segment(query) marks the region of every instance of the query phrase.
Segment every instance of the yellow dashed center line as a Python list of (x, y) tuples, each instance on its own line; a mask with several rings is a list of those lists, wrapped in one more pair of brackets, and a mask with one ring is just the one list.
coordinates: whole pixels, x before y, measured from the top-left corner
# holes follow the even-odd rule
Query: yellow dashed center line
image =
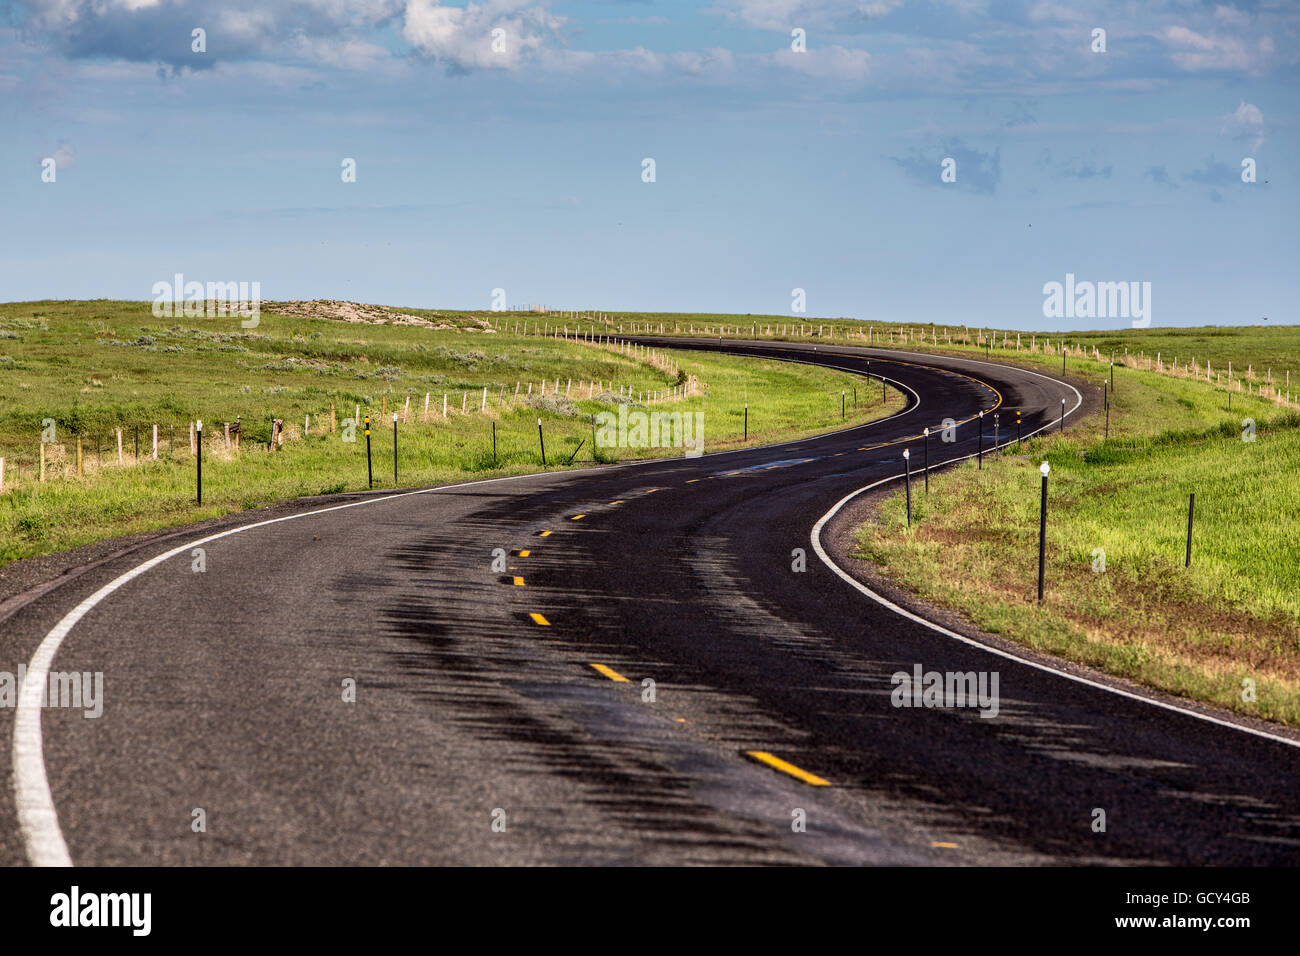
[(620, 504), (625, 503), (625, 499), (620, 499), (610, 502), (611, 506)]
[(550, 622), (542, 615), (540, 613), (532, 612), (530, 614), (530, 618), (539, 625), (544, 626), (550, 626)]
[(538, 536), (543, 537), (549, 536), (552, 532), (549, 530), (545, 530), (538, 533)]
[(702, 479), (690, 479), (685, 482), (688, 483), (695, 483), (701, 480)]
[(932, 842), (932, 847), (939, 848), (958, 848), (958, 844), (950, 842)]
[(653, 488), (646, 491), (645, 494), (649, 494), (654, 493), (662, 489), (658, 488)]
[(525, 582), (523, 577), (519, 576), (513, 576), (513, 584), (520, 587), (525, 586)]
[(528, 557), (531, 551), (526, 549), (519, 552), (519, 557)]
[(806, 783), (813, 786), (830, 786), (830, 782), (822, 778), (801, 769), (765, 751), (744, 751), (745, 755), (757, 760)]
[(579, 520), (585, 517), (585, 514), (577, 514), (579, 515), (572, 516), (571, 520)]
[(605, 665), (597, 663), (590, 663), (591, 667), (609, 679), (616, 682), (629, 682), (628, 679)]

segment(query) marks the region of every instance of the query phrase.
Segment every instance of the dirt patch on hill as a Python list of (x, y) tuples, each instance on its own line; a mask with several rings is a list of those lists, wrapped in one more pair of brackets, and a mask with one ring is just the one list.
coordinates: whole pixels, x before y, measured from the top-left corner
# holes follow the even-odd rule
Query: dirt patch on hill
[(362, 324), (387, 325), (407, 325), (435, 330), (480, 332), (496, 334), (487, 319), (468, 315), (433, 319), (399, 311), (383, 306), (338, 300), (311, 300), (305, 301), (265, 302), (261, 307), (266, 311), (281, 314)]

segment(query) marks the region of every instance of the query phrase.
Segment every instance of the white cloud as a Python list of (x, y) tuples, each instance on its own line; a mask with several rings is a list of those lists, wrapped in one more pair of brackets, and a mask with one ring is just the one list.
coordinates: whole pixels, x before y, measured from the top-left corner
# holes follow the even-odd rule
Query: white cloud
[(74, 148), (69, 143), (61, 143), (51, 157), (55, 160), (56, 170), (61, 171), (70, 168), (74, 165), (76, 156)]
[[(526, 58), (552, 45), (564, 20), (539, 6), (526, 6), (527, 0), (489, 0), (460, 7), (444, 6), (435, 0), (408, 0), (405, 7), (403, 37), (421, 52), (439, 61), (465, 69), (480, 68), (507, 69), (517, 67)], [(502, 49), (494, 50), (493, 30), (504, 30)]]
[(1269, 131), (1261, 110), (1254, 105), (1241, 100), (1237, 109), (1223, 118), (1222, 134), (1247, 142), (1252, 150), (1256, 150), (1267, 141)]
[(772, 60), (781, 65), (816, 78), (852, 81), (865, 79), (870, 71), (872, 58), (868, 51), (833, 45), (832, 46), (812, 48), (801, 54), (786, 49), (773, 55)]
[(1252, 44), (1244, 38), (1202, 34), (1181, 26), (1172, 26), (1165, 29), (1164, 38), (1175, 51), (1170, 53), (1170, 59), (1180, 68), (1187, 71), (1213, 70), (1256, 71), (1273, 52), (1273, 44), (1267, 36)]

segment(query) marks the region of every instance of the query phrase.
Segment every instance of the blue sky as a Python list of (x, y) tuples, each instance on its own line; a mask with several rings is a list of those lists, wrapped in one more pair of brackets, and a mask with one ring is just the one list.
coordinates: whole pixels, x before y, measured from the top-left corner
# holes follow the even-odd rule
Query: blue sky
[[(260, 281), (264, 299), (343, 298), (413, 307), (486, 308), (498, 286), (512, 306), (791, 314), (792, 289), (806, 290), (807, 315), (1044, 329), (1128, 327), (1128, 318), (1047, 319), (1042, 286), (1053, 281), (1151, 282), (1151, 325), (1295, 323), (1300, 299), (1297, 110), (1300, 4), (809, 1), (791, 0), (578, 3), (507, 0), (441, 5), (429, 0), (0, 0), (0, 301), (98, 297), (150, 299), (153, 284), (179, 272), (199, 281)], [(356, 159), (357, 182), (341, 182), (340, 162)], [(943, 159), (956, 161), (956, 182), (940, 181)], [(194, 27), (206, 30), (206, 52), (191, 51)], [(1256, 161), (1256, 183), (1241, 182), (1244, 158)], [(792, 50), (792, 29), (806, 31), (806, 53)], [(645, 157), (655, 159), (655, 183), (641, 181)], [(55, 159), (55, 182), (42, 181), (43, 159)], [(1106, 30), (1106, 52), (1093, 52), (1095, 29)]]

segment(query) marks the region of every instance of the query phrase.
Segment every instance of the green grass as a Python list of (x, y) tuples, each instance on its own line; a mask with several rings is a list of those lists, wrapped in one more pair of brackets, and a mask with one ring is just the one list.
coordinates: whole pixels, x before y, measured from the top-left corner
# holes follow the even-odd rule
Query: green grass
[[(1168, 691), (1264, 718), (1300, 726), (1300, 480), (1300, 415), (1266, 398), (1234, 392), (1229, 413), (1226, 391), (1201, 381), (1124, 368), (1117, 375), (1108, 440), (1101, 415), (1025, 444), (1023, 451), (932, 476), (930, 496), (914, 495), (913, 529), (907, 530), (902, 494), (888, 496), (877, 519), (859, 529), (860, 556), (878, 564), (917, 595), (958, 611), (986, 631)], [(1040, 461), (1050, 462), (1046, 603), (1035, 605)], [(1090, 360), (1070, 360), (1071, 377), (1101, 388), (1104, 366)], [(1188, 496), (1196, 493), (1193, 565), (1184, 568)], [(1256, 700), (1243, 700), (1244, 679), (1255, 681)], [(1255, 441), (1242, 441), (1247, 417), (1255, 423)], [(1059, 370), (1059, 359), (1037, 356), (1037, 364)], [(1220, 352), (1201, 353), (1218, 366)], [(1104, 552), (1105, 572), (1093, 569)]]
[[(1059, 333), (1021, 332), (1019, 350), (1016, 331), (980, 329), (957, 324), (914, 323), (784, 315), (743, 315), (668, 313), (618, 313), (601, 322), (588, 317), (525, 316), (509, 312), (510, 322), (538, 322), (632, 334), (637, 333), (694, 336), (721, 334), (725, 338), (795, 341), (828, 341), (834, 344), (871, 345), (984, 356), (986, 342), (992, 346), (987, 353), (994, 357), (1027, 359), (1031, 343), (1041, 349), (1049, 341), (1059, 369), (1061, 338), (1072, 348), (1095, 349), (1131, 367), (1159, 355), (1166, 366), (1176, 359), (1180, 366), (1194, 358), (1202, 367), (1208, 358), (1219, 372), (1232, 362), (1234, 379), (1249, 372), (1251, 381), (1262, 381), (1272, 371), (1273, 383), (1285, 391), (1288, 370), (1292, 395), (1300, 394), (1300, 325), (1267, 325), (1132, 329)], [(482, 321), (501, 321), (500, 313), (482, 312), (472, 314)], [(445, 316), (449, 313), (428, 313), (433, 316)]]
[[(503, 329), (514, 317), (409, 310), (450, 329), (364, 324), (263, 313), (256, 329), (242, 330), (237, 319), (154, 318), (147, 303), (96, 301), (0, 304), (0, 455), (6, 459), (5, 492), (0, 498), (0, 563), (83, 545), (103, 538), (181, 524), (283, 499), (366, 489), (365, 437), (345, 443), (343, 424), (357, 406), (376, 419), (372, 436), (375, 487), (393, 487), (391, 413), (411, 398), (411, 420), (399, 425), (399, 485), (414, 486), (542, 470), (536, 420), (542, 419), (550, 469), (575, 456), (573, 466), (681, 454), (681, 449), (600, 449), (592, 456), (592, 415), (618, 409), (615, 396), (577, 397), (578, 383), (595, 380), (637, 393), (670, 388), (677, 376), (614, 351), (560, 339), (487, 330), (489, 318)], [(647, 411), (703, 412), (705, 453), (742, 446), (745, 404), (749, 403), (749, 446), (842, 428), (840, 391), (859, 386), (861, 403), (848, 411), (849, 425), (899, 410), (903, 397), (891, 391), (886, 401), (854, 375), (797, 364), (682, 352), (671, 357), (703, 383), (704, 393), (686, 400), (653, 404)], [(196, 508), (188, 426), (194, 418), (205, 421), (204, 506)], [(221, 424), (243, 416), (240, 453), (225, 448)], [(37, 481), (43, 422), (53, 420), (56, 441), (45, 444), (48, 481)], [(266, 450), (273, 416), (286, 421), (288, 441), (273, 454)], [(148, 461), (153, 424), (160, 425), (160, 461)], [(126, 467), (118, 467), (114, 429), (123, 428)], [(81, 438), (85, 473), (78, 477), (75, 466), (77, 437)], [(553, 397), (557, 376), (562, 394), (572, 378), (574, 395)], [(431, 420), (422, 422), (425, 393), (431, 393)], [(143, 461), (132, 463), (136, 427)], [(479, 413), (484, 386), (488, 388), (488, 411)], [(442, 395), (449, 395), (449, 417), (442, 418)], [(328, 432), (332, 403), (339, 429)], [(497, 456), (492, 453), (492, 424), (496, 424)], [(519, 403), (512, 402), (516, 382), (522, 382)], [(546, 398), (538, 396), (541, 379), (548, 381)], [(311, 415), (311, 433), (304, 436), (305, 415)]]

